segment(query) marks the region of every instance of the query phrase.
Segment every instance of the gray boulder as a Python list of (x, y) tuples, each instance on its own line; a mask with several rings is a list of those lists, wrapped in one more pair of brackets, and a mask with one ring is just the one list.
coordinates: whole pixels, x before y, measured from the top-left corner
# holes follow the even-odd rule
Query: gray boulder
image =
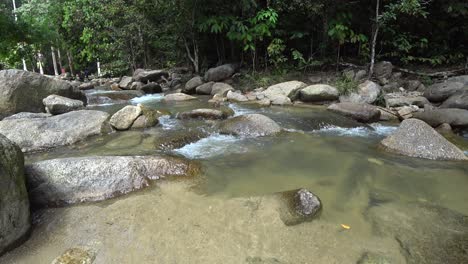
[(352, 93), (348, 95), (344, 95), (340, 97), (340, 102), (358, 103), (362, 103), (371, 104), (375, 102), (380, 94), (382, 88), (377, 83), (370, 81), (366, 81), (363, 83), (359, 84), (357, 91), (358, 92), (352, 92)]
[(295, 225), (312, 220), (318, 216), (322, 209), (322, 204), (319, 198), (313, 193), (306, 189), (298, 189), (300, 190), (289, 191), (280, 193), (280, 197), (282, 205), (280, 211), (280, 217), (284, 224), (289, 226), (291, 225)]
[(122, 91), (104, 91), (90, 92), (86, 93), (88, 107), (90, 105), (113, 104), (124, 103), (136, 97), (139, 97), (144, 95), (143, 91), (126, 90)]
[(0, 74), (0, 119), (13, 114), (21, 112), (44, 112), (44, 109), (42, 100), (48, 96), (54, 94), (67, 97), (73, 99), (77, 99), (85, 101), (85, 97), (83, 93), (69, 83), (64, 81), (53, 79), (36, 73), (17, 70), (2, 70)]
[(235, 117), (224, 121), (220, 124), (219, 129), (222, 134), (229, 134), (241, 136), (252, 137), (256, 137), (273, 135), (281, 132), (281, 127), (274, 121), (268, 117), (258, 114), (249, 114)]
[(297, 99), (299, 95), (299, 91), (308, 86), (304, 83), (299, 81), (288, 81), (290, 82), (285, 82), (274, 85), (269, 87), (264, 91), (262, 93), (266, 98), (270, 99), (272, 104), (276, 105), (280, 105), (291, 104), (291, 102)]
[(51, 117), (52, 115), (48, 113), (37, 113), (21, 112), (5, 118), (2, 120), (11, 120), (27, 118), (31, 119), (36, 118), (44, 118)]
[(16, 246), (27, 236), (31, 226), (30, 212), (28, 194), (26, 189), (24, 173), (24, 157), (19, 147), (4, 136), (0, 134), (0, 210), (0, 255), (6, 251)]
[(229, 91), (228, 90), (227, 97), (228, 101), (233, 102), (246, 102), (250, 100), (244, 95), (239, 92)]
[(415, 105), (421, 108), (423, 108), (425, 104), (430, 104), (430, 102), (418, 92), (413, 92), (411, 93), (389, 93), (384, 96), (385, 101), (387, 107), (399, 107)]
[(103, 156), (101, 157), (85, 157), (56, 159), (37, 162), (26, 166), (26, 174), (31, 203), (40, 206), (58, 206), (83, 202), (104, 200), (146, 187), (150, 181), (171, 176), (194, 176), (200, 169), (198, 165), (179, 158), (154, 156)]
[(131, 89), (131, 85), (133, 80), (132, 77), (126, 76), (124, 76), (119, 83), (119, 87), (123, 89)]
[(110, 122), (110, 123), (115, 129), (120, 130), (125, 130), (129, 129), (137, 118), (142, 114), (142, 110), (141, 107), (137, 106), (133, 106), (129, 105), (130, 106), (126, 106), (117, 112), (111, 117)]
[(214, 109), (197, 109), (189, 111), (180, 113), (177, 116), (178, 119), (197, 119), (197, 118), (213, 120), (224, 119), (228, 118), (228, 117), (233, 114), (227, 111), (223, 111)]
[(206, 72), (204, 77), (205, 81), (209, 82), (212, 81), (217, 82), (222, 81), (231, 77), (236, 71), (236, 66), (233, 64), (226, 64), (218, 67), (212, 68), (211, 68)]
[(409, 91), (414, 91), (425, 92), (423, 91), (427, 88), (418, 80), (409, 80), (404, 84), (404, 88)]
[(19, 146), (24, 152), (41, 151), (60, 146), (70, 145), (76, 143), (94, 135), (99, 135), (112, 129), (107, 121), (109, 114), (104, 112), (91, 110), (80, 110), (46, 118), (26, 118), (0, 121), (0, 133), (4, 135)]
[(421, 120), (425, 122), (433, 127), (436, 127), (444, 123), (450, 124), (453, 127), (459, 127), (463, 128), (468, 127), (468, 110), (451, 108), (444, 109), (427, 109), (423, 112), (414, 113), (414, 117)]
[(95, 88), (96, 84), (93, 82), (86, 82), (88, 83), (83, 83), (78, 86), (78, 89), (81, 90), (90, 90)]
[[(231, 85), (224, 83), (218, 83), (220, 82), (212, 84), (211, 95), (222, 95), (223, 97), (226, 96), (229, 91), (234, 91), (234, 89)], [(198, 89), (197, 90), (198, 92)]]
[(136, 69), (133, 75), (133, 80), (144, 83), (151, 82), (158, 82), (162, 80), (164, 78), (168, 78), (169, 76), (168, 72), (163, 70), (150, 70)]
[(161, 93), (162, 91), (162, 87), (158, 84), (153, 82), (144, 85), (139, 88), (139, 90), (143, 91), (146, 94), (150, 94)]
[(195, 90), (196, 88), (204, 83), (202, 78), (200, 76), (196, 76), (189, 80), (185, 85), (185, 87), (184, 92), (191, 93), (195, 93)]
[(455, 82), (444, 82), (442, 83), (437, 83), (430, 86), (425, 90), (424, 95), (429, 101), (434, 102), (442, 102), (444, 101), (453, 95), (464, 90), (465, 90), (464, 85), (463, 83)]
[(397, 130), (385, 139), (380, 142), (387, 150), (408, 156), (436, 160), (467, 160), (467, 158), (461, 150), (447, 140), (429, 125), (422, 121), (417, 119), (407, 119), (402, 122)]
[(440, 107), (441, 108), (457, 108), (464, 109), (468, 110), (468, 89), (465, 90), (460, 92), (459, 92), (451, 96), (446, 100), (443, 103)]
[(204, 95), (211, 95), (213, 85), (216, 84), (213, 82), (210, 82), (203, 84), (195, 88), (197, 94)]
[(174, 94), (169, 94), (164, 97), (164, 100), (167, 101), (184, 101), (195, 100), (198, 98), (193, 96), (192, 96), (182, 93), (172, 93)]
[(451, 82), (457, 82), (462, 83), (466, 86), (468, 86), (468, 75), (460, 75), (462, 76), (457, 76), (449, 78), (448, 81)]
[(57, 115), (73, 111), (79, 110), (84, 108), (84, 103), (81, 101), (72, 99), (57, 95), (51, 95), (43, 99), (43, 103), (45, 107), (47, 113), (49, 113), (53, 115)]
[(312, 85), (300, 90), (300, 100), (304, 102), (318, 102), (331, 101), (338, 100), (339, 94), (338, 89), (329, 85), (323, 84), (319, 84), (315, 85)]
[(331, 111), (364, 123), (370, 123), (379, 121), (381, 113), (376, 107), (367, 104), (345, 103), (336, 103), (338, 104), (333, 104), (328, 107), (327, 110)]
[(391, 62), (386, 61), (382, 61), (375, 64), (374, 69), (374, 75), (383, 85), (387, 84), (389, 79), (391, 78), (393, 70), (393, 66)]

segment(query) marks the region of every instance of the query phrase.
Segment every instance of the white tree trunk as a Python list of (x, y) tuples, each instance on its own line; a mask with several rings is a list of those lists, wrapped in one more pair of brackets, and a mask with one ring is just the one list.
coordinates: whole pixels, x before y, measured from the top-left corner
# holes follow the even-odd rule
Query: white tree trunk
[(59, 75), (57, 67), (57, 63), (55, 54), (55, 50), (53, 46), (51, 46), (51, 51), (53, 64), (54, 72), (55, 76), (58, 76)]
[(97, 72), (99, 78), (101, 75), (101, 73), (100, 62), (98, 58), (97, 63)]
[(374, 72), (375, 58), (375, 54), (378, 32), (379, 34), (379, 26), (380, 28), (379, 21), (379, 14), (380, 4), (380, 0), (376, 0), (376, 21), (375, 28), (372, 40), (371, 55), (371, 63), (369, 69), (369, 73), (368, 78), (371, 79)]
[(26, 62), (24, 58), (22, 58), (23, 68), (24, 71), (27, 71), (27, 66)]

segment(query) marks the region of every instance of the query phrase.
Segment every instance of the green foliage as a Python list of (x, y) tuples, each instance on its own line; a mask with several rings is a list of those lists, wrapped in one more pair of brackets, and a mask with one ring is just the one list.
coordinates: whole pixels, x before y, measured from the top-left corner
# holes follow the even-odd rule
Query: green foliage
[(286, 48), (286, 46), (282, 40), (277, 38), (271, 42), (267, 49), (270, 60), (270, 61), (274, 66), (277, 69), (282, 66), (286, 61), (287, 63), (287, 59), (284, 55), (284, 52)]
[(353, 92), (357, 91), (359, 83), (352, 78), (349, 77), (344, 75), (336, 80), (334, 84), (334, 85), (338, 90), (341, 96), (342, 95), (348, 95)]
[(310, 68), (322, 66), (324, 63), (321, 61), (314, 60), (311, 58), (305, 59), (302, 53), (295, 49), (292, 49), (292, 56), (294, 61), (296, 61), (297, 65), (297, 67), (301, 70), (306, 71)]

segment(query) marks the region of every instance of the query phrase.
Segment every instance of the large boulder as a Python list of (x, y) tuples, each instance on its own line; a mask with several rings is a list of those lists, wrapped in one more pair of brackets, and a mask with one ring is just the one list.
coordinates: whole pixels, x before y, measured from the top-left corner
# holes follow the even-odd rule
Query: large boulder
[(199, 76), (195, 76), (186, 83), (185, 86), (184, 92), (191, 93), (195, 93), (195, 90), (196, 88), (204, 83), (202, 78)]
[(374, 76), (383, 84), (387, 84), (389, 79), (391, 78), (393, 70), (393, 66), (391, 62), (386, 61), (382, 61), (375, 64), (374, 69)]
[(358, 92), (353, 92), (348, 95), (344, 95), (340, 97), (340, 102), (361, 103), (371, 104), (375, 102), (380, 94), (381, 92), (381, 86), (374, 82), (368, 80), (363, 83), (359, 84), (357, 91)]
[(459, 82), (445, 82), (441, 83), (437, 83), (430, 86), (425, 90), (424, 95), (429, 101), (434, 102), (442, 102), (444, 101), (453, 95), (458, 93), (466, 89), (465, 87), (464, 89), (464, 84)]
[[(231, 85), (224, 83), (217, 82), (219, 83), (213, 83), (211, 90), (211, 95), (217, 95), (226, 96), (229, 91), (234, 91), (234, 89)], [(196, 88), (198, 93), (199, 89), (201, 92), (201, 88), (199, 87), (200, 89)]]
[(451, 143), (430, 126), (421, 120), (415, 119), (407, 119), (402, 122), (397, 130), (385, 139), (380, 142), (386, 149), (396, 153), (408, 156), (436, 160), (468, 160), (463, 151)]
[(151, 94), (160, 93), (162, 92), (162, 88), (159, 84), (152, 82), (147, 84), (146, 84), (140, 87), (139, 90), (144, 92), (146, 94)]
[(131, 89), (131, 85), (133, 80), (132, 77), (126, 76), (124, 76), (119, 83), (119, 87), (122, 89)]
[(4, 136), (0, 134), (0, 255), (15, 246), (27, 235), (31, 225), (28, 194), (26, 189), (24, 173), (24, 158), (20, 148)]
[(26, 118), (0, 121), (0, 133), (4, 135), (19, 146), (24, 152), (41, 151), (60, 146), (70, 145), (76, 143), (94, 135), (99, 135), (112, 129), (107, 121), (109, 114), (101, 111), (87, 110), (80, 110), (46, 118)]
[(58, 206), (89, 201), (100, 201), (124, 194), (147, 186), (151, 180), (172, 176), (194, 176), (200, 169), (198, 165), (180, 158), (153, 156), (104, 156), (100, 157), (86, 157), (55, 159), (33, 163), (26, 166), (26, 174), (31, 203), (40, 206)]
[(457, 82), (462, 83), (466, 86), (468, 86), (468, 75), (460, 75), (462, 76), (457, 76), (449, 78), (448, 81), (453, 82)]
[(300, 97), (301, 101), (308, 102), (316, 102), (331, 101), (338, 100), (339, 93), (338, 89), (329, 85), (323, 84), (315, 84), (317, 85), (312, 85), (300, 90)]
[(318, 196), (306, 189), (298, 189), (300, 190), (289, 191), (280, 193), (280, 200), (282, 204), (280, 208), (280, 217), (284, 224), (289, 226), (291, 225), (295, 225), (312, 220), (318, 216), (322, 209), (322, 204)]
[(27, 118), (33, 119), (34, 118), (44, 118), (51, 117), (52, 115), (48, 113), (33, 113), (25, 112), (22, 112), (9, 116), (3, 119), (4, 120), (11, 120)]
[(164, 97), (164, 100), (167, 101), (184, 101), (195, 100), (198, 98), (193, 96), (192, 96), (182, 93), (172, 93), (174, 94), (169, 94)]
[(151, 82), (158, 82), (162, 80), (160, 79), (166, 78), (170, 77), (169, 76), (168, 72), (163, 70), (148, 70), (138, 69), (134, 71), (133, 80), (144, 83)]
[(81, 101), (72, 99), (57, 95), (51, 95), (43, 99), (43, 103), (45, 107), (47, 113), (49, 113), (55, 115), (61, 114), (65, 113), (82, 109), (84, 107), (84, 103)]
[(197, 94), (204, 95), (211, 95), (212, 89), (215, 83), (213, 82), (210, 82), (203, 84), (195, 88)]
[(245, 102), (249, 101), (247, 97), (239, 92), (228, 91), (227, 96), (228, 101), (233, 102)]
[(274, 121), (268, 117), (258, 114), (249, 114), (245, 115), (239, 116), (223, 121), (220, 125), (219, 129), (222, 134), (229, 134), (241, 136), (252, 137), (266, 136), (273, 135), (278, 133), (282, 130), (280, 126)]
[(125, 130), (129, 129), (137, 118), (142, 114), (142, 110), (140, 106), (136, 106), (128, 105), (130, 106), (126, 106), (117, 112), (111, 117), (110, 122), (110, 123), (115, 129), (120, 130)]
[(370, 123), (379, 121), (381, 113), (376, 107), (367, 104), (345, 103), (338, 103), (330, 105), (327, 109), (328, 110), (364, 123)]
[(215, 109), (197, 109), (193, 110), (180, 113), (177, 116), (178, 119), (197, 119), (197, 118), (213, 120), (224, 119), (228, 118), (228, 117), (232, 114), (227, 111), (223, 111)]
[(209, 82), (212, 81), (217, 82), (222, 81), (229, 78), (234, 74), (236, 70), (236, 66), (233, 64), (226, 64), (218, 67), (212, 68), (211, 68), (206, 72), (204, 77), (205, 81)]
[[(401, 248), (400, 252), (406, 259), (406, 263), (411, 264), (429, 264), (452, 263), (468, 263), (468, 218), (464, 215), (449, 209), (427, 203), (413, 202), (403, 202), (399, 203), (390, 203), (380, 206), (372, 206), (365, 211), (365, 217), (372, 225), (373, 229), (377, 236), (385, 237), (394, 240)], [(369, 262), (372, 263), (398, 263), (396, 262)]]
[(424, 105), (430, 105), (430, 103), (427, 98), (423, 97), (420, 92), (412, 92), (408, 93), (389, 93), (384, 96), (385, 101), (387, 107), (399, 107), (415, 105), (423, 109)]
[(293, 101), (298, 98), (299, 91), (304, 88), (308, 85), (299, 81), (288, 81), (290, 82), (285, 82), (274, 85), (269, 87), (264, 91), (262, 93), (266, 98), (270, 99), (272, 104), (277, 105), (284, 105), (289, 104)]
[(13, 114), (21, 112), (44, 112), (44, 109), (42, 100), (48, 96), (54, 94), (74, 99), (86, 101), (84, 94), (67, 82), (50, 78), (36, 73), (17, 70), (4, 70), (0, 72), (0, 119)]
[(445, 123), (450, 125), (453, 127), (459, 127), (464, 128), (468, 127), (468, 110), (462, 109), (448, 108), (446, 109), (427, 109), (423, 112), (419, 112), (414, 114), (414, 118), (420, 119), (427, 123), (433, 127), (436, 127), (440, 125)]
[(457, 93), (451, 96), (446, 100), (443, 103), (440, 107), (443, 108), (457, 108), (464, 109), (468, 110), (468, 89), (465, 90)]

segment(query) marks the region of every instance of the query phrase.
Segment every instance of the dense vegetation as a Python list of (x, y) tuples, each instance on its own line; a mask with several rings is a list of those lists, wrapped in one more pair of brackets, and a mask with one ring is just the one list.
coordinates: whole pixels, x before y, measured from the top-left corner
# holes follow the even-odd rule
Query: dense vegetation
[[(399, 65), (407, 64), (432, 66), (453, 65), (465, 65), (468, 52), (468, 4), (467, 0), (314, 0), (244, 0), (236, 1), (214, 0), (0, 0), (0, 63), (1, 67), (23, 68), (23, 59), (26, 68), (37, 70), (42, 62), (46, 73), (53, 73), (52, 54), (56, 54), (59, 67), (68, 71), (88, 69), (94, 71), (99, 60), (104, 73), (118, 75), (139, 67), (153, 68), (189, 65), (196, 71), (225, 62), (240, 62), (244, 67), (256, 70), (282, 70), (290, 68), (307, 70), (324, 65), (334, 65), (338, 62), (350, 62), (363, 65), (369, 63), (374, 52), (377, 60), (387, 59)], [(17, 8), (14, 13), (13, 2)]]

